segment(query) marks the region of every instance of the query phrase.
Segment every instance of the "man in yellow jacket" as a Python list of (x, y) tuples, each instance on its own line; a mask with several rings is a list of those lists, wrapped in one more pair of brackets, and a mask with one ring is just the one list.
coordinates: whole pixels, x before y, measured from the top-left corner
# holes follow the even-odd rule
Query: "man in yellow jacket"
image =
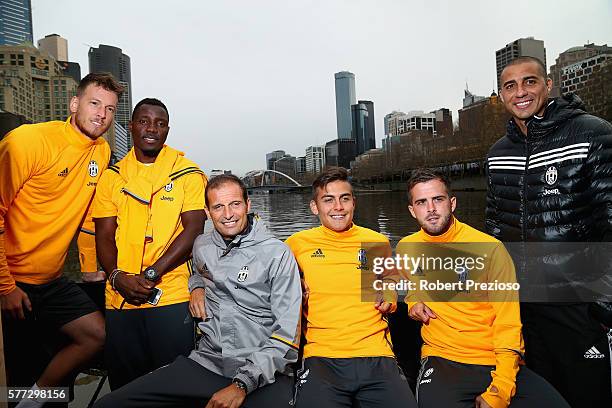
[[(522, 365), (524, 352), (518, 298), (512, 260), (501, 242), (457, 220), (453, 215), (456, 205), (456, 197), (452, 196), (449, 180), (442, 174), (425, 170), (416, 170), (408, 183), (409, 211), (421, 226), (421, 230), (401, 240), (396, 251), (399, 256), (414, 256), (419, 263), (418, 273), (413, 267), (411, 279), (416, 288), (407, 297), (410, 317), (424, 323), (421, 331), (424, 343), (422, 350), (422, 363), (417, 383), (417, 400), (420, 408), (449, 407), (503, 408), (538, 407), (570, 407), (560, 395), (543, 379)], [(421, 280), (431, 284), (436, 281), (448, 284), (438, 293), (441, 287), (421, 286)], [(439, 258), (444, 259), (444, 266), (434, 261)]]
[[(93, 238), (93, 223), (88, 213), (97, 182), (110, 159), (110, 148), (101, 136), (112, 125), (118, 99), (123, 89), (110, 74), (89, 74), (80, 82), (76, 96), (70, 100), (70, 116), (66, 122), (56, 121), (21, 126), (10, 132), (0, 143), (0, 301), (2, 309), (8, 381), (10, 385), (38, 388), (70, 384), (77, 370), (101, 350), (104, 342), (104, 319), (94, 304), (82, 290), (62, 276), (63, 266), (70, 243), (79, 230), (80, 258), (84, 281), (97, 272), (97, 266)], [(58, 337), (54, 332), (59, 330), (67, 339), (67, 343), (62, 343), (56, 353), (40, 355), (36, 352), (45, 341)], [(14, 351), (26, 349), (27, 355)]]
[(191, 250), (195, 239), (202, 232), (205, 218), (204, 192), (206, 177), (196, 164), (184, 157), (183, 153), (165, 145), (169, 129), (169, 117), (167, 107), (157, 99), (145, 98), (135, 106), (129, 126), (134, 146), (125, 158), (105, 171), (100, 180), (94, 201), (93, 215), (97, 229), (96, 245), (100, 263), (109, 277), (106, 288), (106, 324), (107, 332), (105, 350), (110, 385), (113, 390), (157, 368), (170, 363), (179, 355), (187, 356), (194, 347), (194, 326), (189, 310), (188, 280), (190, 273)]

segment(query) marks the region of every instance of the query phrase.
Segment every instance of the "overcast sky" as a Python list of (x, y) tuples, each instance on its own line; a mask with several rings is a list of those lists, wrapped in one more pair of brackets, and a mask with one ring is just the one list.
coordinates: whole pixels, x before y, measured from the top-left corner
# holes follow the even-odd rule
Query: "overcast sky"
[(55, 32), (68, 40), (70, 60), (80, 63), (83, 76), (89, 72), (87, 54), (89, 47), (104, 44), (120, 47), (131, 59), (133, 104), (145, 97), (157, 97), (167, 104), (170, 114), (169, 144), (184, 151), (207, 171), (213, 168), (229, 169), (238, 174), (265, 167), (265, 153), (279, 149), (296, 156), (304, 155), (306, 146), (322, 144), (336, 137), (334, 73), (346, 69), (356, 75), (356, 98), (374, 101), (377, 147), (381, 146), (384, 115), (394, 110), (432, 110), (442, 107), (450, 108), (455, 122), (467, 81), (471, 92), (488, 96), (496, 86), (495, 51), (518, 38), (532, 36), (545, 42), (548, 67), (565, 49), (590, 42), (612, 45), (612, 2), (608, 0), (502, 1), (364, 0), (233, 0), (165, 1), (155, 0), (107, 0), (99, 3), (77, 0), (32, 0), (34, 41)]

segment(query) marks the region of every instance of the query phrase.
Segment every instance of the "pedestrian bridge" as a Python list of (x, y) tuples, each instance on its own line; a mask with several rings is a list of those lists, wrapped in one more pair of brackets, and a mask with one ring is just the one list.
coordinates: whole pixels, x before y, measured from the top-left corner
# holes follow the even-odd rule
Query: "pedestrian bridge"
[(273, 170), (265, 170), (253, 170), (246, 173), (242, 178), (249, 191), (256, 191), (260, 190), (263, 192), (267, 192), (291, 190), (300, 190), (304, 188), (300, 183), (288, 175), (279, 171)]

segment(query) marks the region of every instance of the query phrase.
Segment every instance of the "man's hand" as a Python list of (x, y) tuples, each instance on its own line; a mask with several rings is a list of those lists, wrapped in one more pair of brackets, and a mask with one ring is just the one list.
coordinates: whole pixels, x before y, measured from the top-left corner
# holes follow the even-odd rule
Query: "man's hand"
[(418, 302), (410, 309), (409, 313), (409, 317), (413, 319), (421, 322), (427, 325), (430, 319), (436, 319), (437, 317), (433, 311), (427, 306), (423, 302)]
[(306, 283), (305, 279), (301, 278), (302, 294), (302, 303), (304, 307), (307, 304), (309, 296), (310, 290), (307, 284)]
[(209, 401), (205, 408), (237, 408), (241, 407), (244, 401), (246, 396), (246, 392), (235, 385), (231, 383), (230, 385), (214, 393), (212, 397)]
[(393, 304), (390, 302), (385, 301), (382, 299), (378, 299), (375, 303), (374, 307), (382, 314), (392, 313), (393, 311)]
[(139, 275), (128, 274), (124, 272), (119, 272), (114, 279), (114, 287), (125, 299), (129, 303), (138, 306), (146, 302), (146, 301), (150, 296), (155, 283), (147, 280), (143, 277)]
[(24, 306), (28, 311), (32, 311), (32, 308), (30, 300), (27, 294), (22, 290), (16, 286), (14, 290), (5, 295), (0, 296), (0, 303), (2, 312), (14, 319), (25, 319), (25, 316), (23, 308)]
[(492, 408), (480, 395), (476, 397), (475, 402), (475, 408)]
[(204, 319), (206, 318), (205, 301), (205, 288), (195, 288), (190, 294), (189, 310), (194, 318), (199, 318)]
[(82, 281), (85, 282), (98, 282), (106, 280), (106, 275), (104, 271), (99, 271), (95, 272), (82, 272)]

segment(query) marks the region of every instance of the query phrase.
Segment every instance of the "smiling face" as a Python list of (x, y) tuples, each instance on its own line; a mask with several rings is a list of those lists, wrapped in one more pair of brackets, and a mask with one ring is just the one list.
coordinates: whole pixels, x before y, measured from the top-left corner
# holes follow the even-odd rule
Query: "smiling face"
[(537, 62), (529, 61), (508, 66), (502, 71), (501, 78), (501, 98), (507, 110), (513, 117), (518, 126), (526, 133), (525, 121), (535, 115), (542, 116), (544, 112), (552, 85), (552, 81), (544, 76), (541, 68)]
[(132, 136), (136, 156), (139, 161), (145, 163), (153, 163), (155, 159), (163, 147), (169, 131), (167, 112), (161, 106), (144, 104), (139, 106), (134, 113), (133, 117), (128, 126)]
[(440, 235), (447, 231), (452, 223), (452, 215), (456, 206), (456, 197), (450, 197), (446, 187), (444, 183), (438, 179), (434, 179), (429, 181), (415, 184), (410, 191), (411, 202), (409, 204), (409, 211), (424, 231), (430, 235)]
[(107, 131), (112, 124), (118, 101), (117, 94), (93, 83), (87, 86), (80, 95), (72, 98), (70, 103), (71, 121), (71, 125), (79, 132), (90, 139), (95, 140)]
[(208, 207), (206, 211), (213, 223), (214, 227), (224, 239), (231, 240), (243, 231), (244, 231), (248, 223), (248, 214), (250, 211), (250, 201), (248, 198), (245, 203), (242, 190), (238, 184), (231, 182), (227, 182), (215, 188), (208, 191), (207, 196)]
[(355, 206), (355, 200), (350, 182), (337, 180), (329, 183), (322, 188), (317, 189), (316, 199), (310, 201), (310, 207), (313, 214), (318, 216), (322, 225), (336, 232), (340, 232), (348, 230), (352, 225)]

